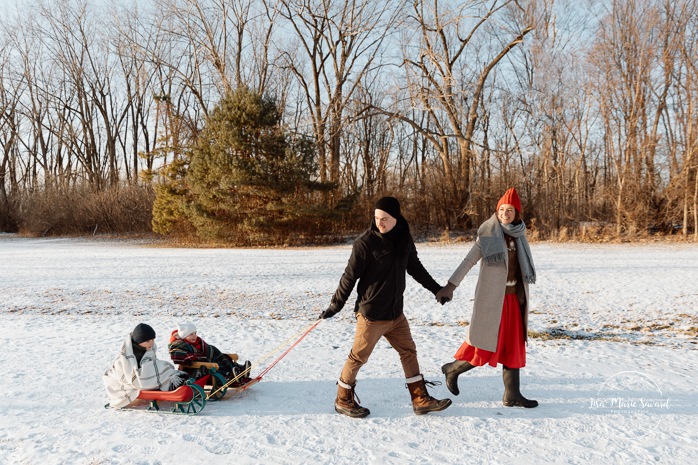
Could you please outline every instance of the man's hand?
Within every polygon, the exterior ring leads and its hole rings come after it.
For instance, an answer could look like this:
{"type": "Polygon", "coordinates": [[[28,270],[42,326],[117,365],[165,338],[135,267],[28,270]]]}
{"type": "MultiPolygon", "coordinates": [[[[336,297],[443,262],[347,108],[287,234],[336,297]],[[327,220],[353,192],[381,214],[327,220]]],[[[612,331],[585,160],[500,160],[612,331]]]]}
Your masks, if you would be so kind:
{"type": "Polygon", "coordinates": [[[328,308],[320,314],[319,319],[327,319],[332,317],[337,314],[340,310],[335,310],[331,308],[328,308]]]}
{"type": "Polygon", "coordinates": [[[436,294],[436,300],[442,305],[452,300],[454,290],[457,287],[450,282],[448,282],[446,286],[442,287],[436,294]]]}

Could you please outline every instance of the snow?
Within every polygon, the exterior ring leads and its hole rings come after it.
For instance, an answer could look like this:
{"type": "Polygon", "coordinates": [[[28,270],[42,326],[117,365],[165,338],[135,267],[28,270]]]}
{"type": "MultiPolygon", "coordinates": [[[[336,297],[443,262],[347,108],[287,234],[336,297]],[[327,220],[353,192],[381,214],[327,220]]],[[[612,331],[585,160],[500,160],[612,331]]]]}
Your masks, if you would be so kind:
{"type": "MultiPolygon", "coordinates": [[[[285,249],[177,249],[142,240],[32,239],[0,234],[0,328],[3,401],[0,405],[0,464],[351,464],[366,463],[399,464],[693,463],[698,453],[698,343],[698,248],[695,244],[669,243],[599,245],[532,243],[539,283],[531,286],[532,300],[527,368],[522,369],[522,393],[542,403],[537,409],[503,408],[501,368],[481,367],[460,377],[461,394],[454,398],[443,385],[430,389],[435,398],[452,397],[453,405],[443,412],[414,416],[397,355],[383,340],[359,375],[357,393],[372,415],[355,420],[333,412],[336,381],[353,339],[353,300],[338,316],[320,323],[252,389],[221,402],[209,402],[198,416],[103,409],[106,399],[101,377],[114,358],[125,335],[140,321],[156,328],[159,358],[167,359],[167,335],[180,321],[193,321],[206,341],[254,362],[257,373],[300,337],[328,304],[350,253],[350,245],[285,249]]],[[[456,291],[454,302],[441,307],[431,295],[408,277],[406,308],[426,379],[443,381],[439,366],[449,361],[466,334],[478,270],[474,268],[456,291]]],[[[419,243],[421,261],[438,281],[444,283],[470,248],[470,243],[445,244],[419,243]]]]}

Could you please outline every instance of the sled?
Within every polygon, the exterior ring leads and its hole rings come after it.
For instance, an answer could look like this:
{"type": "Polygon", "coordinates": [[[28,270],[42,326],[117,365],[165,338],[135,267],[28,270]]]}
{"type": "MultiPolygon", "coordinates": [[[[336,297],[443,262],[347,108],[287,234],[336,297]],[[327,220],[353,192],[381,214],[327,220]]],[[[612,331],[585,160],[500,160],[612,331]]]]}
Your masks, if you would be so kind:
{"type": "Polygon", "coordinates": [[[203,410],[206,405],[206,393],[203,387],[208,380],[209,382],[209,375],[195,381],[187,380],[184,385],[179,387],[173,391],[141,391],[136,399],[149,400],[150,404],[146,410],[160,411],[159,402],[174,402],[171,413],[177,413],[187,415],[195,415],[203,410]]]}
{"type": "MultiPolygon", "coordinates": [[[[203,387],[206,382],[210,382],[210,374],[196,381],[186,380],[185,384],[173,391],[147,390],[141,390],[136,400],[127,406],[118,410],[140,410],[134,406],[145,401],[149,401],[149,406],[144,410],[155,412],[160,412],[160,407],[159,402],[173,402],[174,404],[171,411],[162,411],[166,413],[190,415],[195,415],[202,411],[206,405],[207,397],[203,387]]],[[[111,408],[109,404],[105,404],[105,408],[111,408]]]]}
{"type": "MultiPolygon", "coordinates": [[[[261,377],[257,377],[251,379],[244,384],[235,386],[231,385],[225,386],[225,394],[221,395],[216,393],[213,398],[220,400],[227,400],[235,394],[245,391],[255,384],[261,381],[261,377]]],[[[224,390],[220,390],[223,392],[224,390]]],[[[211,400],[211,398],[208,399],[211,400]]]]}
{"type": "MultiPolygon", "coordinates": [[[[232,394],[244,391],[261,380],[259,377],[251,380],[243,385],[236,386],[232,386],[221,373],[218,372],[219,365],[214,362],[209,362],[195,361],[185,364],[180,364],[177,369],[185,371],[195,370],[201,367],[206,367],[210,375],[210,379],[203,387],[208,399],[214,401],[227,399],[232,396],[226,396],[229,390],[232,394]]],[[[238,360],[240,356],[234,354],[227,354],[234,362],[238,360]]]]}
{"type": "Polygon", "coordinates": [[[242,392],[246,390],[253,385],[256,384],[261,381],[261,377],[251,378],[247,383],[239,386],[229,386],[228,389],[233,391],[236,392],[242,392]]]}

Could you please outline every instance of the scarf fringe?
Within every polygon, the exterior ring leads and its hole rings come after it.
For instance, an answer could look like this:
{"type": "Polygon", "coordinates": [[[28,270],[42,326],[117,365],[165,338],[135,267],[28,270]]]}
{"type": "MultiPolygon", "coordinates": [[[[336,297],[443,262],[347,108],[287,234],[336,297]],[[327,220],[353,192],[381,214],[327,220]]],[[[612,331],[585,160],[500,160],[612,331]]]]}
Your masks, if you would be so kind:
{"type": "Polygon", "coordinates": [[[498,253],[484,257],[485,263],[488,265],[496,265],[496,264],[504,262],[505,258],[505,254],[503,252],[499,253],[498,253]]]}

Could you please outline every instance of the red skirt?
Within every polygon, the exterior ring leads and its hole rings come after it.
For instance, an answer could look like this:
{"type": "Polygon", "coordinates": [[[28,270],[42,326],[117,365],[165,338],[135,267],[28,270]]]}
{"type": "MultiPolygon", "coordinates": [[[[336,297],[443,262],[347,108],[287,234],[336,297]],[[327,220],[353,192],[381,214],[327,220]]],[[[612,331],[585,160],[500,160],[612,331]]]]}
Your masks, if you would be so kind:
{"type": "Polygon", "coordinates": [[[526,356],[523,323],[520,308],[516,294],[505,294],[496,353],[472,346],[465,341],[453,357],[457,360],[467,361],[474,366],[481,366],[489,364],[495,368],[498,362],[510,368],[521,368],[525,366],[526,356]]]}

